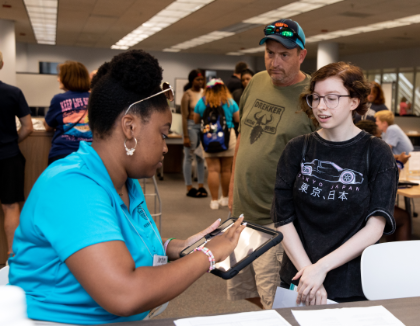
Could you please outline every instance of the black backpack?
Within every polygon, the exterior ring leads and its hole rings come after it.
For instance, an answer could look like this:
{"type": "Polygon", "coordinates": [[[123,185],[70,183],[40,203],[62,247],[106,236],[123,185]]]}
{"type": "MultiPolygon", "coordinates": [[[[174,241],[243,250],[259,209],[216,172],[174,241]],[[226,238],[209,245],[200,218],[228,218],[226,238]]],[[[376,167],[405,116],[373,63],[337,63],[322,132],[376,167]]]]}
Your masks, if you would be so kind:
{"type": "MultiPolygon", "coordinates": [[[[230,131],[227,125],[224,111],[221,106],[211,108],[210,106],[207,106],[205,110],[201,119],[201,138],[203,146],[205,152],[210,153],[216,153],[226,151],[229,147],[230,131]]],[[[205,100],[203,97],[203,101],[205,100]]]]}

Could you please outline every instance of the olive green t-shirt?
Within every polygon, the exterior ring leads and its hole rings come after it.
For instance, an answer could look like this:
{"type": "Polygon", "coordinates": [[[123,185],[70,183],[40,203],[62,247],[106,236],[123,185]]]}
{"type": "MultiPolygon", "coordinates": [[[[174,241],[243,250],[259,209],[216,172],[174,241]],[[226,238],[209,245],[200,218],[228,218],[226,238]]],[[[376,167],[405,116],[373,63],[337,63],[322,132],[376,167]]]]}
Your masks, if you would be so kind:
{"type": "Polygon", "coordinates": [[[270,211],[273,197],[277,166],[280,157],[288,141],[300,135],[310,133],[316,129],[311,121],[299,107],[298,99],[305,87],[309,85],[310,76],[306,75],[305,81],[286,87],[278,87],[273,85],[270,77],[266,71],[262,71],[253,77],[242,95],[240,102],[240,123],[239,130],[241,139],[236,159],[234,182],[233,216],[237,217],[244,212],[246,221],[262,225],[271,224],[270,211]]]}

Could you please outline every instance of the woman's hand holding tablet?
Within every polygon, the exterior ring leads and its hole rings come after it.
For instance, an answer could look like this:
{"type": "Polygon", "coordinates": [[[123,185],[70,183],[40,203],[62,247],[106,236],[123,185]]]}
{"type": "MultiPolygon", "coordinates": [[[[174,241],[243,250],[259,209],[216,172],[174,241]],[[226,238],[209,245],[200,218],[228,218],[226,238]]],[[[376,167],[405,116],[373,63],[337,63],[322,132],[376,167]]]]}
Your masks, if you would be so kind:
{"type": "Polygon", "coordinates": [[[205,246],[212,251],[216,262],[224,261],[233,251],[236,247],[238,243],[241,232],[246,228],[246,223],[242,224],[244,218],[242,214],[235,223],[226,231],[215,237],[205,246]]]}

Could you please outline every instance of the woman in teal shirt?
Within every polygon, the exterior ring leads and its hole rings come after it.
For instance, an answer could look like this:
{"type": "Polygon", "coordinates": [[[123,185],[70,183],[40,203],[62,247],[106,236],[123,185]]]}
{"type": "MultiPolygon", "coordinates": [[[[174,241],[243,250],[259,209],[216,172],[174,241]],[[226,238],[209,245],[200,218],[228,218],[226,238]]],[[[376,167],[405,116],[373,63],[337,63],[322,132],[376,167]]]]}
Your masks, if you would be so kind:
{"type": "MultiPolygon", "coordinates": [[[[137,179],[153,176],[160,165],[167,150],[165,140],[168,134],[172,118],[165,95],[172,95],[172,90],[161,90],[162,71],[156,59],[141,50],[132,50],[114,57],[111,62],[102,65],[92,83],[93,88],[89,102],[89,124],[94,136],[92,144],[82,142],[78,151],[52,164],[39,178],[33,188],[22,211],[20,225],[16,232],[10,264],[10,284],[19,286],[26,291],[29,319],[76,324],[95,324],[142,320],[148,315],[149,310],[165,303],[178,295],[208,270],[210,265],[208,254],[197,252],[178,260],[181,250],[218,226],[218,221],[207,229],[185,240],[162,240],[146,206],[145,199],[137,179]],[[159,267],[164,256],[176,261],[159,267]]],[[[233,251],[243,227],[240,219],[233,229],[207,245],[217,261],[223,260],[233,251]]]]}

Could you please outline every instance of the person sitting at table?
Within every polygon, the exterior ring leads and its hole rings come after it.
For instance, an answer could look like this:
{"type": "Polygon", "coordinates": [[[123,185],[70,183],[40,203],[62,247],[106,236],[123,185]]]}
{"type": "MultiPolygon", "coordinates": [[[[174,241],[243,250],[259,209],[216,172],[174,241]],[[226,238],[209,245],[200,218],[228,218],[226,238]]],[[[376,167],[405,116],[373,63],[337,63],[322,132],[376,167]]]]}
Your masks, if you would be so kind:
{"type": "Polygon", "coordinates": [[[375,114],[377,128],[382,132],[382,138],[390,147],[394,155],[398,155],[402,153],[408,154],[414,150],[414,148],[410,140],[404,132],[398,125],[394,124],[394,120],[395,116],[391,111],[385,110],[387,111],[380,111],[375,114]]]}
{"type": "Polygon", "coordinates": [[[36,182],[23,208],[13,247],[13,257],[9,258],[10,267],[9,280],[11,285],[19,286],[26,292],[27,308],[29,319],[74,324],[98,324],[142,320],[147,316],[150,310],[163,304],[180,294],[207,271],[214,268],[214,263],[224,260],[234,250],[244,226],[241,217],[228,231],[213,239],[201,250],[179,259],[182,250],[219,226],[220,221],[216,221],[209,228],[184,240],[162,239],[148,210],[145,198],[137,179],[152,177],[160,166],[168,149],[165,143],[171,125],[172,117],[166,97],[173,99],[172,88],[161,89],[162,69],[155,58],[141,50],[133,50],[119,54],[101,66],[92,82],[92,90],[89,105],[89,121],[93,136],[93,143],[81,142],[78,151],[48,167],[36,182]],[[165,265],[166,258],[174,262],[165,265]]]}
{"type": "Polygon", "coordinates": [[[58,78],[59,88],[66,92],[55,95],[51,101],[49,109],[45,118],[44,125],[47,131],[55,131],[52,141],[52,145],[49,154],[48,163],[49,165],[59,159],[63,158],[79,149],[79,145],[80,141],[92,142],[92,134],[88,122],[87,107],[89,99],[90,81],[89,72],[82,63],[74,61],[66,61],[65,63],[58,66],[58,78]]]}
{"type": "MultiPolygon", "coordinates": [[[[388,242],[393,241],[404,241],[411,240],[411,219],[407,211],[395,205],[394,210],[394,218],[396,222],[396,229],[394,234],[385,236],[388,242]]],[[[368,120],[364,120],[357,123],[356,126],[362,130],[367,132],[376,137],[381,137],[381,134],[378,129],[376,124],[373,122],[368,120]]],[[[398,155],[394,155],[394,158],[403,165],[409,160],[410,155],[406,155],[404,152],[398,155]]],[[[397,164],[400,173],[401,165],[397,164]]]]}
{"type": "Polygon", "coordinates": [[[278,163],[271,217],[277,228],[285,236],[282,243],[285,251],[280,274],[282,287],[289,288],[292,283],[298,286],[297,303],[303,302],[309,305],[327,304],[327,298],[339,302],[344,302],[365,300],[361,284],[360,258],[364,249],[378,241],[383,234],[391,234],[396,230],[393,214],[398,178],[398,171],[392,154],[386,143],[357,128],[353,122],[353,111],[363,115],[367,109],[367,99],[370,89],[361,69],[350,64],[339,62],[327,65],[313,73],[308,90],[301,94],[300,103],[303,110],[312,120],[315,127],[322,127],[313,133],[297,137],[289,141],[278,163]]]}

